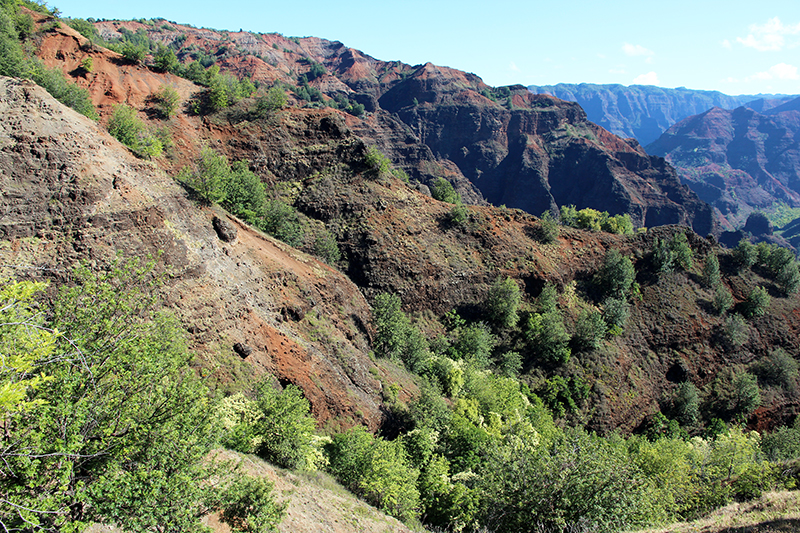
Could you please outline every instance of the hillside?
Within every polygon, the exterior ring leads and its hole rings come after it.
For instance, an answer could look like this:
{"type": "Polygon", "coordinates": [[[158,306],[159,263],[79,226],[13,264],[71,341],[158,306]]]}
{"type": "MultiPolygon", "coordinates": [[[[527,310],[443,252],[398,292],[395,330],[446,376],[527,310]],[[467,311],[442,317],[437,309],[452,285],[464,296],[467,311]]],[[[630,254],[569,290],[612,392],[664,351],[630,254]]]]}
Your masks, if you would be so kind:
{"type": "MultiPolygon", "coordinates": [[[[314,107],[325,105],[346,109],[364,109],[364,114],[347,116],[347,125],[370,145],[376,146],[412,179],[428,187],[440,176],[450,181],[465,202],[477,205],[485,203],[523,209],[534,215],[569,204],[617,214],[629,213],[637,227],[685,223],[704,235],[716,230],[709,208],[680,183],[674,171],[658,159],[651,159],[639,146],[622,141],[589,122],[579,106],[544,96],[536,97],[521,86],[496,89],[487,86],[477,76],[429,64],[412,66],[396,62],[382,62],[339,43],[316,38],[290,39],[277,34],[261,35],[198,29],[162,21],[149,23],[104,21],[95,24],[98,35],[108,39],[139,34],[153,46],[168,44],[182,63],[203,62],[263,84],[296,87],[292,94],[299,104],[314,107]],[[572,165],[573,160],[582,160],[579,172],[572,165]]],[[[82,38],[49,35],[38,52],[47,66],[55,66],[73,73],[86,53],[81,51],[82,38]]],[[[76,82],[89,88],[102,114],[107,111],[108,94],[145,98],[148,88],[140,82],[136,88],[119,78],[120,86],[110,89],[94,73],[76,77],[76,82]]]]}
{"type": "MultiPolygon", "coordinates": [[[[701,516],[730,501],[797,484],[797,473],[784,462],[793,457],[800,398],[800,307],[798,263],[785,250],[767,245],[729,250],[717,245],[712,210],[685,187],[665,161],[589,122],[580,106],[519,88],[491,89],[474,76],[434,65],[387,64],[330,41],[196,29],[164,21],[95,23],[105,38],[133,33],[145,43],[165,42],[189,67],[172,66],[195,82],[152,64],[163,46],[140,56],[114,52],[46,15],[36,15],[39,30],[30,32],[41,59],[87,89],[102,118],[97,123],[67,108],[31,81],[0,77],[0,256],[4,276],[49,281],[48,295],[77,283],[70,269],[80,262],[101,273],[118,257],[152,257],[166,282],[155,297],[186,337],[193,372],[213,391],[191,408],[218,422],[225,445],[280,462],[282,453],[300,455],[290,466],[324,468],[346,487],[405,523],[456,531],[615,531],[701,516]],[[314,416],[280,408],[251,422],[248,411],[292,396],[314,416]],[[136,157],[134,148],[156,139],[164,154],[136,157]],[[120,110],[130,110],[126,128],[142,125],[134,137],[120,134],[120,110]],[[164,86],[178,94],[172,113],[163,112],[164,86]],[[290,437],[274,436],[296,421],[307,424],[290,437]],[[565,206],[561,223],[539,213],[565,206]],[[242,420],[226,425],[236,400],[242,420]]],[[[27,485],[7,475],[0,480],[36,502],[54,492],[113,502],[163,501],[175,484],[149,484],[169,468],[141,473],[131,459],[106,472],[85,461],[65,482],[76,492],[60,491],[50,479],[27,485]],[[103,493],[144,479],[144,497],[103,493]]],[[[359,515],[368,511],[323,491],[297,489],[298,478],[245,460],[245,472],[276,481],[276,500],[293,500],[283,527],[344,531],[383,527],[383,519],[342,521],[344,507],[359,515]]],[[[172,441],[153,440],[159,465],[171,463],[172,441]]],[[[63,512],[66,520],[95,510],[79,501],[63,512]]],[[[98,439],[125,436],[129,430],[110,428],[98,439]]],[[[49,320],[46,298],[34,310],[49,320]]],[[[0,504],[0,519],[20,513],[0,504]]],[[[136,358],[112,382],[138,368],[136,358]]],[[[132,355],[150,358],[157,346],[132,355]]],[[[135,384],[147,391],[163,382],[135,384]]],[[[30,406],[46,413],[47,401],[30,406]]]]}
{"type": "Polygon", "coordinates": [[[767,100],[764,95],[743,95],[731,96],[715,91],[704,91],[681,88],[671,89],[651,86],[581,84],[560,84],[549,86],[529,86],[528,89],[537,94],[549,94],[565,100],[579,103],[591,121],[624,138],[636,138],[644,147],[653,142],[672,125],[687,117],[705,112],[714,107],[733,109],[757,101],[752,104],[759,107],[774,105],[783,100],[767,100]]]}
{"type": "Polygon", "coordinates": [[[687,118],[673,126],[657,140],[647,147],[649,152],[664,157],[677,168],[682,179],[705,201],[712,205],[726,229],[737,229],[743,226],[748,215],[755,210],[772,211],[781,203],[791,208],[800,207],[800,185],[797,178],[800,170],[800,113],[797,109],[800,99],[795,99],[781,105],[758,112],[745,106],[730,110],[716,107],[700,114],[687,118]]]}

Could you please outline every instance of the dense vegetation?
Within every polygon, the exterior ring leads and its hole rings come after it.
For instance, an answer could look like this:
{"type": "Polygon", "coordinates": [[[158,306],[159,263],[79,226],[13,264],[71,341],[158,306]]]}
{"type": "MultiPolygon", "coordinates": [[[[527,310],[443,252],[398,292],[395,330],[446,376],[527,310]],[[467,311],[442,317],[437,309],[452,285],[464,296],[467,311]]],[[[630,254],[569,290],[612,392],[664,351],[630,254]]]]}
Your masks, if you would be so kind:
{"type": "Polygon", "coordinates": [[[93,522],[123,525],[127,531],[166,531],[196,528],[203,516],[217,509],[231,526],[240,531],[272,531],[284,512],[270,496],[271,484],[265,480],[248,478],[239,472],[236,465],[215,460],[213,452],[223,433],[218,403],[190,368],[191,357],[174,320],[157,310],[156,294],[162,277],[155,274],[151,263],[117,261],[104,270],[74,269],[70,282],[50,301],[39,298],[44,284],[5,279],[0,290],[0,351],[4,363],[0,371],[0,407],[3,423],[0,452],[4,466],[0,475],[0,523],[5,531],[80,531],[93,522]]]}

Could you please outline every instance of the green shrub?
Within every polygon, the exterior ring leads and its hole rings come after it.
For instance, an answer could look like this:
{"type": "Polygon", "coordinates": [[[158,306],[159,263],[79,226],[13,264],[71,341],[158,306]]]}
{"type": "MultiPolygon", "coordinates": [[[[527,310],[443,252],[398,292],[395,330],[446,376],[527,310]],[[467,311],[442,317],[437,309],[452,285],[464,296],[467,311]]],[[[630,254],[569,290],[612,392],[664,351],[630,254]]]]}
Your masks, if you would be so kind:
{"type": "Polygon", "coordinates": [[[110,134],[133,151],[139,157],[150,159],[160,156],[163,151],[163,144],[153,132],[137,117],[135,109],[123,104],[114,105],[112,114],[108,121],[107,128],[110,134]]]}
{"type": "Polygon", "coordinates": [[[469,212],[468,208],[462,205],[455,205],[449,212],[447,215],[447,220],[450,225],[456,227],[464,227],[469,219],[469,212]]]}
{"type": "Polygon", "coordinates": [[[597,349],[601,345],[607,331],[607,325],[602,315],[599,311],[591,309],[585,309],[579,315],[577,320],[575,334],[572,340],[578,348],[584,350],[592,350],[597,349]]]}
{"type": "Polygon", "coordinates": [[[167,72],[174,73],[179,71],[180,67],[180,63],[173,50],[168,47],[159,44],[156,52],[154,55],[154,65],[156,69],[162,72],[167,72]]]}
{"type": "Polygon", "coordinates": [[[260,227],[264,231],[278,239],[292,246],[296,247],[302,244],[305,238],[305,231],[301,220],[295,208],[278,199],[272,199],[267,202],[265,208],[266,213],[260,227]]]}
{"type": "Polygon", "coordinates": [[[603,317],[609,328],[617,328],[621,331],[624,327],[630,314],[630,306],[625,298],[615,298],[607,298],[603,303],[603,317]]]}
{"type": "Polygon", "coordinates": [[[713,307],[718,314],[723,314],[732,308],[734,304],[733,296],[729,288],[720,281],[713,289],[714,292],[712,302],[713,307]]]}
{"type": "Polygon", "coordinates": [[[676,419],[684,426],[694,426],[700,420],[700,412],[699,408],[700,404],[698,389],[692,382],[686,381],[678,385],[672,401],[673,405],[673,412],[676,419]]]}
{"type": "Polygon", "coordinates": [[[489,320],[498,327],[506,329],[515,327],[519,319],[518,311],[521,301],[521,292],[516,282],[508,277],[498,277],[490,288],[484,304],[489,320]]]}
{"type": "Polygon", "coordinates": [[[158,110],[164,118],[171,118],[177,110],[180,102],[180,96],[178,92],[174,87],[167,85],[162,85],[157,92],[154,93],[152,97],[158,110]]]}
{"type": "Polygon", "coordinates": [[[764,287],[757,287],[750,292],[743,303],[742,308],[743,313],[747,318],[751,318],[763,316],[766,312],[771,300],[770,296],[764,287]]]}
{"type": "Polygon", "coordinates": [[[195,162],[194,169],[185,166],[179,174],[177,179],[194,190],[204,202],[212,203],[225,201],[226,195],[226,185],[230,178],[230,168],[227,158],[208,147],[202,147],[199,159],[195,162]]]}
{"type": "Polygon", "coordinates": [[[538,230],[538,239],[545,244],[550,244],[555,243],[559,235],[559,230],[557,222],[549,211],[545,211],[540,218],[538,230]]]}
{"type": "Polygon", "coordinates": [[[798,375],[799,364],[791,355],[781,348],[776,348],[770,352],[768,356],[753,364],[753,370],[763,383],[769,385],[778,386],[788,391],[794,390],[796,386],[798,375]]]}
{"type": "Polygon", "coordinates": [[[737,245],[733,251],[732,256],[734,263],[739,270],[743,270],[750,269],[755,264],[758,259],[758,252],[757,247],[745,239],[742,239],[737,245]]]}
{"type": "Polygon", "coordinates": [[[460,204],[461,200],[460,195],[455,190],[450,182],[443,178],[439,177],[430,188],[432,197],[437,200],[453,204],[460,204]]]}
{"type": "Polygon", "coordinates": [[[401,520],[408,521],[419,517],[420,495],[417,486],[419,471],[411,465],[401,441],[390,441],[373,437],[362,427],[355,427],[347,432],[335,435],[328,449],[331,473],[346,487],[383,511],[401,520]]]}
{"type": "Polygon", "coordinates": [[[330,265],[333,265],[341,259],[341,252],[335,238],[331,232],[325,229],[317,235],[314,242],[314,254],[330,265]]]}
{"type": "Polygon", "coordinates": [[[742,347],[749,339],[749,326],[742,316],[738,314],[732,314],[726,318],[723,329],[724,338],[730,346],[737,349],[742,347]]]}
{"type": "Polygon", "coordinates": [[[533,313],[528,316],[524,330],[529,349],[548,364],[559,365],[566,363],[572,354],[569,345],[570,337],[565,328],[560,312],[556,310],[544,313],[533,313]]]}
{"type": "Polygon", "coordinates": [[[704,266],[702,274],[703,280],[707,287],[714,288],[721,282],[720,265],[716,253],[710,252],[704,266]]]}
{"type": "Polygon", "coordinates": [[[623,256],[618,250],[611,249],[606,252],[603,263],[593,279],[594,285],[601,294],[606,297],[625,298],[629,292],[635,279],[635,269],[630,259],[623,256]]]}

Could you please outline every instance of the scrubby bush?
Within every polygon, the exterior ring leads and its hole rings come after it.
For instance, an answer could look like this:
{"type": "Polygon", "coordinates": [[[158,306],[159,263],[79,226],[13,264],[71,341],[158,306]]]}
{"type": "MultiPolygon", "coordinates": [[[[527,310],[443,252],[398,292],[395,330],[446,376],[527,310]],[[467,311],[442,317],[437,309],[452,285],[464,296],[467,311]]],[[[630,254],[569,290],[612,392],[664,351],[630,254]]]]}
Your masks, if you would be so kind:
{"type": "Polygon", "coordinates": [[[727,317],[723,326],[723,330],[724,338],[730,346],[737,349],[742,347],[749,340],[749,326],[742,316],[738,314],[732,314],[727,317]]]}
{"type": "Polygon", "coordinates": [[[755,287],[747,296],[742,305],[742,312],[747,318],[751,318],[763,316],[766,312],[771,300],[770,296],[764,287],[755,287]]]}
{"type": "Polygon", "coordinates": [[[734,304],[733,296],[729,288],[720,282],[713,288],[714,294],[713,292],[712,306],[718,314],[723,314],[732,308],[734,304]]]}
{"type": "Polygon", "coordinates": [[[545,211],[540,218],[538,230],[538,237],[540,241],[545,244],[550,244],[555,243],[559,235],[559,231],[558,224],[552,215],[550,211],[545,211]]]}
{"type": "Polygon", "coordinates": [[[758,251],[755,245],[754,245],[748,240],[742,239],[733,250],[732,255],[734,263],[739,270],[743,270],[750,269],[755,264],[758,259],[758,251]]]}
{"type": "Polygon", "coordinates": [[[461,201],[461,197],[455,190],[450,182],[443,178],[438,177],[430,188],[432,197],[437,200],[453,204],[459,204],[461,201]]]}
{"type": "Polygon", "coordinates": [[[157,92],[153,93],[153,100],[158,110],[164,118],[171,118],[178,109],[180,101],[180,96],[174,87],[167,85],[162,85],[157,92]]]}
{"type": "Polygon", "coordinates": [[[521,292],[516,282],[508,277],[498,277],[490,288],[484,304],[486,310],[486,314],[491,322],[499,328],[514,328],[519,319],[518,311],[521,301],[521,292]]]}
{"type": "Polygon", "coordinates": [[[151,130],[136,115],[136,111],[129,106],[123,104],[115,105],[107,126],[110,134],[133,151],[138,156],[149,159],[160,156],[163,151],[163,144],[151,130]]]}
{"type": "Polygon", "coordinates": [[[799,365],[797,361],[788,353],[783,348],[777,348],[771,351],[769,355],[753,364],[753,370],[759,378],[762,383],[780,387],[786,390],[794,390],[797,383],[799,365]]]}
{"type": "Polygon", "coordinates": [[[592,309],[585,309],[580,313],[576,322],[575,331],[573,341],[578,348],[584,350],[593,350],[599,348],[607,330],[607,325],[602,315],[599,311],[592,309]]]}
{"type": "Polygon", "coordinates": [[[314,242],[314,254],[330,265],[333,265],[341,259],[341,252],[335,237],[331,232],[325,229],[317,235],[314,242]]]}
{"type": "Polygon", "coordinates": [[[666,273],[671,272],[679,268],[687,271],[693,269],[693,253],[688,243],[687,236],[683,231],[675,234],[669,242],[656,238],[654,245],[652,258],[654,267],[657,271],[666,273]]]}
{"type": "Polygon", "coordinates": [[[611,249],[606,252],[603,263],[593,278],[593,282],[598,291],[605,297],[626,298],[635,279],[635,269],[630,259],[623,256],[618,250],[611,249]]]}
{"type": "Polygon", "coordinates": [[[712,288],[717,286],[721,280],[719,260],[718,259],[716,253],[712,252],[708,255],[705,265],[704,265],[702,274],[703,280],[706,286],[712,288]]]}

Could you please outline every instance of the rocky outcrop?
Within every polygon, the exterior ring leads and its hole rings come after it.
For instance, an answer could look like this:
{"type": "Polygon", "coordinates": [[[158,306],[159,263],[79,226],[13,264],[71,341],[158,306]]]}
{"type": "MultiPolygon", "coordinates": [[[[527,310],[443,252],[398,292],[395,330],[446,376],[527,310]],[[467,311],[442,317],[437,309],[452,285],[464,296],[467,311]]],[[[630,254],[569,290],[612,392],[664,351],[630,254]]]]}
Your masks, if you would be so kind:
{"type": "Polygon", "coordinates": [[[794,208],[800,206],[800,97],[782,105],[767,109],[763,114],[746,107],[729,110],[715,108],[679,122],[646,149],[650,152],[664,157],[677,168],[682,180],[704,200],[713,206],[727,229],[734,229],[742,226],[750,213],[756,210],[768,210],[780,202],[794,208]]]}
{"type": "Polygon", "coordinates": [[[188,199],[186,191],[153,164],[136,159],[97,124],[61,105],[33,83],[0,78],[0,264],[14,266],[16,276],[33,273],[62,282],[71,266],[81,259],[102,266],[119,252],[125,257],[157,256],[159,268],[169,270],[171,283],[163,289],[163,303],[187,326],[189,340],[200,365],[221,388],[242,388],[267,373],[284,383],[294,383],[302,389],[320,423],[364,423],[375,430],[382,422],[381,384],[370,371],[380,374],[368,356],[370,309],[356,286],[340,273],[214,209],[200,208],[188,199]],[[211,225],[215,217],[236,230],[237,238],[229,242],[220,240],[211,225]],[[303,310],[288,320],[282,311],[288,307],[303,310]],[[325,335],[313,334],[322,327],[325,335]]]}
{"type": "Polygon", "coordinates": [[[732,109],[759,100],[753,104],[761,107],[768,105],[775,105],[783,100],[763,100],[761,95],[745,95],[731,96],[715,91],[705,91],[682,88],[670,89],[652,86],[607,84],[587,84],[562,84],[543,86],[528,86],[530,91],[540,94],[550,94],[561,99],[579,103],[586,112],[591,121],[624,138],[636,138],[644,147],[654,141],[672,125],[687,117],[705,112],[713,107],[732,109]]]}
{"type": "MultiPolygon", "coordinates": [[[[523,86],[492,89],[476,75],[431,64],[412,66],[397,62],[380,61],[337,42],[316,38],[288,39],[276,34],[256,35],[245,32],[217,32],[171,24],[147,25],[136,22],[103,21],[96,24],[102,35],[112,38],[124,27],[131,31],[145,30],[153,40],[178,47],[178,56],[187,62],[198,49],[216,57],[221,68],[264,83],[282,82],[293,86],[305,75],[328,103],[337,101],[362,104],[367,113],[360,118],[346,115],[346,125],[369,145],[376,146],[424,189],[440,176],[451,182],[466,203],[477,205],[493,204],[520,208],[537,215],[569,203],[615,214],[629,213],[637,226],[685,223],[703,235],[715,231],[711,211],[679,183],[669,166],[650,158],[636,143],[624,141],[590,123],[580,106],[544,96],[534,96],[523,86]],[[312,74],[313,65],[323,65],[325,72],[312,74]]],[[[80,51],[64,55],[69,61],[60,61],[54,49],[65,46],[60,40],[57,45],[41,47],[45,61],[70,73],[80,59],[80,51]]],[[[122,88],[127,87],[124,76],[117,74],[109,78],[122,88]]],[[[77,80],[82,83],[98,88],[91,80],[77,80]]]]}

